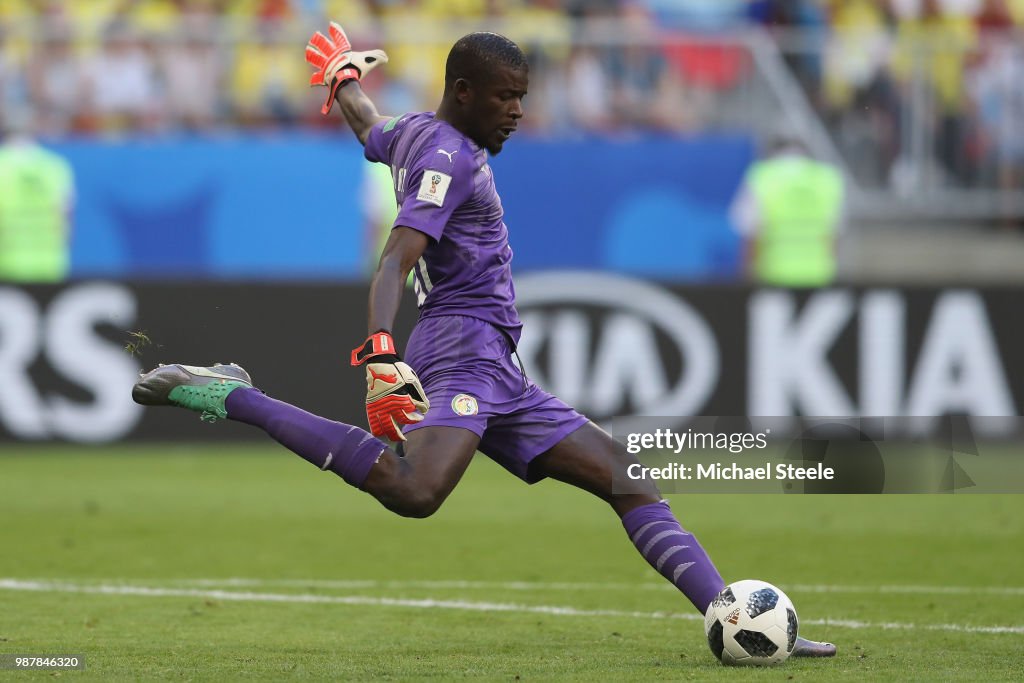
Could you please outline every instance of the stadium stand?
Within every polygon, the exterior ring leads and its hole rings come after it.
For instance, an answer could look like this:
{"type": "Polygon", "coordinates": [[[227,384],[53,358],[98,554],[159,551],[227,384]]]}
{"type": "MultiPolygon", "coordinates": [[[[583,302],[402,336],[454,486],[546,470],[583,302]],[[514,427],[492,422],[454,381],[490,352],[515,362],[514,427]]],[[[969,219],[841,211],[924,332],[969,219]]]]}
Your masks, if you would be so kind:
{"type": "Polygon", "coordinates": [[[854,183],[854,213],[881,216],[954,213],[960,217],[1017,221],[1024,208],[1018,195],[1024,183],[1024,40],[1024,0],[648,0],[585,2],[574,0],[150,0],[7,0],[0,8],[0,114],[29,107],[36,113],[37,133],[45,136],[155,134],[243,129],[336,127],[337,122],[319,117],[295,46],[329,17],[344,17],[354,42],[382,45],[392,62],[369,87],[384,111],[431,109],[441,80],[446,46],[457,36],[479,26],[502,31],[525,46],[536,68],[526,129],[536,135],[573,137],[749,131],[763,140],[778,121],[807,132],[805,142],[818,156],[841,164],[854,183]],[[422,63],[437,64],[423,77],[422,63]]]}

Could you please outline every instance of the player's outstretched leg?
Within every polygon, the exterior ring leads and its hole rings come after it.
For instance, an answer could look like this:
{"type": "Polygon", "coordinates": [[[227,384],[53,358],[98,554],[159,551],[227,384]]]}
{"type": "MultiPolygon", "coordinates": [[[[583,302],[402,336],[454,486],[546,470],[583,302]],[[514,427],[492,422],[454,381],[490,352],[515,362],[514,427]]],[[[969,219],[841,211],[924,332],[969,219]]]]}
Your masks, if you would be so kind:
{"type": "Polygon", "coordinates": [[[406,517],[428,517],[438,509],[465,472],[480,440],[474,432],[454,427],[427,427],[410,432],[403,458],[363,429],[323,418],[268,396],[253,387],[250,375],[236,365],[216,365],[206,368],[183,365],[163,365],[141,376],[133,390],[133,399],[142,405],[182,407],[199,412],[206,420],[229,419],[259,427],[281,444],[318,468],[333,472],[350,484],[370,494],[389,510],[406,517]]]}
{"type": "MultiPolygon", "coordinates": [[[[620,516],[623,525],[632,542],[648,562],[667,579],[688,597],[701,614],[705,614],[713,598],[725,587],[725,583],[707,554],[694,536],[683,529],[673,514],[665,500],[658,503],[641,505],[620,516]]],[[[837,654],[834,644],[814,641],[799,637],[790,656],[803,657],[829,657],[837,654]]]]}
{"type": "Polygon", "coordinates": [[[672,512],[666,500],[661,500],[655,503],[648,503],[632,509],[620,517],[628,537],[646,561],[675,586],[703,613],[718,593],[725,588],[725,583],[711,559],[694,535],[684,530],[672,512]]]}
{"type": "MultiPolygon", "coordinates": [[[[575,431],[533,462],[539,473],[589,491],[608,502],[619,516],[629,538],[645,560],[684,594],[701,614],[705,613],[713,598],[725,587],[725,583],[709,556],[694,536],[682,527],[652,482],[648,480],[631,481],[622,474],[635,460],[607,433],[591,423],[575,431]]],[[[791,656],[804,657],[830,657],[836,654],[835,645],[798,638],[791,656]]]]}
{"type": "Polygon", "coordinates": [[[631,541],[646,561],[683,593],[702,614],[715,596],[725,587],[725,583],[708,554],[692,534],[683,529],[653,483],[646,479],[634,481],[622,475],[635,460],[603,430],[589,422],[569,435],[534,461],[539,473],[589,491],[609,503],[619,516],[631,541]]]}
{"type": "Polygon", "coordinates": [[[370,470],[385,449],[384,444],[362,429],[320,417],[271,398],[254,388],[249,373],[235,364],[202,367],[174,364],[161,366],[142,375],[133,388],[132,396],[137,403],[149,406],[176,406],[199,412],[204,420],[231,419],[260,427],[280,443],[320,469],[332,471],[354,487],[361,488],[370,470]]]}

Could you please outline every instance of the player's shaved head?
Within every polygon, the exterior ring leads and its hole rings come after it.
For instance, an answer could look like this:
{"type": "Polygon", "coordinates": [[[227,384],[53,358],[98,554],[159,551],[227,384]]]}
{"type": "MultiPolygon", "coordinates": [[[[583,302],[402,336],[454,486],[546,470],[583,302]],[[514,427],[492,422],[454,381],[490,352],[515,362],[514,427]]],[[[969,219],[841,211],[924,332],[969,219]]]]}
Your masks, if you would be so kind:
{"type": "Polygon", "coordinates": [[[481,83],[486,81],[499,66],[528,71],[528,63],[525,55],[518,45],[504,36],[490,32],[475,32],[464,36],[455,43],[447,57],[445,76],[445,94],[449,92],[458,79],[465,79],[471,83],[481,83]]]}
{"type": "Polygon", "coordinates": [[[527,93],[529,76],[527,59],[518,45],[504,36],[489,32],[479,32],[466,35],[457,41],[450,51],[447,61],[444,94],[435,116],[445,121],[492,154],[499,154],[504,144],[517,128],[517,122],[523,115],[522,103],[527,93]]]}

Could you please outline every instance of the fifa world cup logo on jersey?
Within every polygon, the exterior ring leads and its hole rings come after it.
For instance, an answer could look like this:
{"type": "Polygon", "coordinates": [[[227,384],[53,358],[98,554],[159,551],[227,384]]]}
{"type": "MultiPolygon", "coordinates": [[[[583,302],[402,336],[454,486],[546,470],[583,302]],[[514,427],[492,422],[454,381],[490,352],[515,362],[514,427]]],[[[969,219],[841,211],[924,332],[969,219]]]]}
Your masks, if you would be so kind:
{"type": "Polygon", "coordinates": [[[436,194],[437,187],[441,180],[441,176],[437,174],[433,174],[431,178],[431,184],[429,192],[432,194],[436,194]]]}

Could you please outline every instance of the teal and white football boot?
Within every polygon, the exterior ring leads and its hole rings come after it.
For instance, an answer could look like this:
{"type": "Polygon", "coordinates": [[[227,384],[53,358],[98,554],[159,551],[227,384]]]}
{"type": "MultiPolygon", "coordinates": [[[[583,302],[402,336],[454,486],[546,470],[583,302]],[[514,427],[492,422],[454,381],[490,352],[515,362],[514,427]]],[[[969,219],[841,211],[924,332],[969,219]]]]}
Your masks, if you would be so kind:
{"type": "Polygon", "coordinates": [[[161,365],[147,373],[142,374],[132,390],[132,399],[139,404],[149,406],[177,406],[201,413],[201,420],[212,421],[226,418],[225,399],[236,388],[253,388],[251,377],[242,367],[233,364],[216,364],[209,367],[201,367],[178,364],[161,365]]]}

